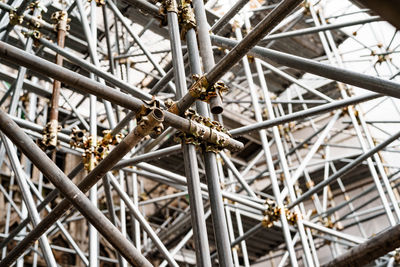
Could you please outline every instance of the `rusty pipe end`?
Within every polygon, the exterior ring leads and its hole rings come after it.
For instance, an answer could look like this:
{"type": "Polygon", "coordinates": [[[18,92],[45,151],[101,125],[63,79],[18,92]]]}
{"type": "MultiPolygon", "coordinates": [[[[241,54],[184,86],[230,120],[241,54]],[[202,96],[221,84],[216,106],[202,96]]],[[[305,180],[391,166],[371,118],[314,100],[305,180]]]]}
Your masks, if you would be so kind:
{"type": "Polygon", "coordinates": [[[164,118],[164,112],[159,108],[154,108],[150,114],[149,114],[152,118],[158,122],[163,122],[164,118]]]}
{"type": "Polygon", "coordinates": [[[209,103],[210,105],[211,112],[214,114],[221,114],[223,111],[222,102],[221,98],[217,93],[217,96],[211,98],[209,103]]]}

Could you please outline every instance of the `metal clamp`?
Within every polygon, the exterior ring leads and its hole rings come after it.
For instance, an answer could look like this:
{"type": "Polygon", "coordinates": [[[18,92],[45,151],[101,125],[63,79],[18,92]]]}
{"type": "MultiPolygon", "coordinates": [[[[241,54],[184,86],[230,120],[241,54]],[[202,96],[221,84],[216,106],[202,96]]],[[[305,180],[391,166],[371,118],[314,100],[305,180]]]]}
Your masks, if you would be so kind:
{"type": "Polygon", "coordinates": [[[281,218],[280,217],[282,210],[277,204],[275,201],[268,199],[267,199],[265,203],[266,210],[265,208],[264,213],[264,217],[261,222],[264,228],[270,228],[275,224],[273,223],[277,221],[281,218]]]}
{"type": "Polygon", "coordinates": [[[58,124],[58,120],[51,120],[51,121],[47,123],[43,131],[43,136],[39,143],[39,144],[43,151],[50,150],[54,150],[59,144],[58,138],[58,133],[61,129],[61,128],[58,124]]]}
{"type": "Polygon", "coordinates": [[[279,220],[282,213],[283,212],[289,224],[294,225],[298,221],[299,217],[299,215],[295,212],[290,211],[287,207],[283,207],[283,208],[279,207],[275,201],[268,199],[267,199],[265,203],[266,208],[264,211],[264,217],[261,222],[261,223],[265,228],[269,228],[273,226],[273,223],[278,221],[279,220]]]}
{"type": "Polygon", "coordinates": [[[207,152],[212,152],[216,153],[225,148],[227,140],[230,138],[230,134],[228,132],[219,122],[210,120],[210,119],[199,115],[192,109],[188,109],[185,113],[185,117],[190,120],[190,126],[189,133],[179,132],[175,135],[175,141],[177,142],[195,145],[197,149],[202,149],[207,152]]]}
{"type": "Polygon", "coordinates": [[[196,28],[196,22],[195,17],[192,6],[191,5],[191,1],[189,0],[182,0],[181,2],[181,6],[179,7],[179,11],[178,16],[181,29],[181,39],[184,40],[187,33],[190,29],[195,28],[196,28]]]}
{"type": "Polygon", "coordinates": [[[177,14],[179,14],[178,6],[176,0],[160,0],[161,4],[159,10],[159,16],[157,17],[160,21],[160,27],[163,27],[168,25],[167,14],[169,12],[174,12],[177,14]]]}
{"type": "Polygon", "coordinates": [[[111,146],[115,146],[119,144],[123,138],[123,134],[112,135],[110,131],[103,131],[103,138],[97,141],[97,142],[94,146],[93,141],[93,137],[88,135],[85,130],[81,130],[74,128],[71,134],[70,144],[71,148],[81,148],[85,151],[82,154],[82,160],[84,164],[85,169],[89,171],[108,155],[109,151],[111,150],[111,146]]]}
{"type": "MultiPolygon", "coordinates": [[[[106,0],[95,0],[96,4],[98,7],[103,6],[106,4],[105,1],[106,0]]],[[[91,0],[88,0],[88,2],[91,2],[91,0]]]]}
{"type": "Polygon", "coordinates": [[[167,14],[165,9],[163,5],[162,4],[159,8],[159,16],[157,16],[158,21],[159,19],[160,25],[158,26],[163,27],[168,25],[167,17],[167,14]]]}
{"type": "Polygon", "coordinates": [[[68,18],[68,13],[65,11],[61,10],[61,11],[54,12],[51,16],[51,20],[55,21],[54,30],[56,31],[61,30],[65,31],[69,31],[70,27],[70,25],[68,24],[71,20],[72,19],[68,18]]]}
{"type": "Polygon", "coordinates": [[[218,93],[222,99],[222,93],[224,93],[228,91],[228,87],[221,81],[216,82],[213,86],[209,86],[209,84],[205,73],[203,76],[195,75],[191,76],[195,81],[189,89],[189,94],[190,92],[191,96],[202,101],[207,102],[213,97],[216,97],[218,93]]]}
{"type": "Polygon", "coordinates": [[[393,257],[396,264],[400,264],[400,250],[398,249],[396,249],[394,254],[393,257]]]}
{"type": "Polygon", "coordinates": [[[285,208],[285,212],[286,218],[289,224],[291,225],[295,225],[299,218],[299,215],[295,212],[290,211],[289,209],[285,208]]]}
{"type": "Polygon", "coordinates": [[[162,4],[167,12],[174,12],[178,14],[179,10],[178,12],[178,6],[176,0],[163,0],[162,3],[162,4]]]}
{"type": "Polygon", "coordinates": [[[9,13],[9,23],[14,26],[17,25],[21,25],[23,22],[23,15],[18,15],[15,11],[11,10],[9,13]]]}
{"type": "MultiPolygon", "coordinates": [[[[141,109],[136,115],[136,119],[139,126],[139,122],[144,121],[148,118],[146,116],[150,114],[153,110],[157,108],[158,110],[160,107],[160,103],[158,100],[154,99],[153,99],[149,101],[144,101],[143,99],[144,104],[142,105],[141,109]]],[[[153,128],[151,136],[152,135],[156,135],[156,136],[162,133],[164,129],[162,122],[155,127],[153,128]]]]}

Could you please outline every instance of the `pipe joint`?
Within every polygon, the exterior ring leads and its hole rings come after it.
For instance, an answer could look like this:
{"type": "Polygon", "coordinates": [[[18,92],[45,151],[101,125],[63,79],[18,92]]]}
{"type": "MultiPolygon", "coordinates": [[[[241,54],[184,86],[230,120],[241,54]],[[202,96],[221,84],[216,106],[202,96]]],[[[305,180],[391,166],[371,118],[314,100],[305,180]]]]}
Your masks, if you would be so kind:
{"type": "Polygon", "coordinates": [[[229,140],[231,140],[231,137],[228,132],[219,122],[210,120],[211,119],[198,115],[194,110],[190,109],[185,112],[185,116],[188,118],[190,123],[189,130],[187,133],[183,132],[179,132],[175,135],[175,139],[177,142],[195,145],[198,149],[202,149],[206,152],[212,152],[216,153],[225,148],[232,150],[237,150],[237,148],[234,148],[229,140]]]}
{"type": "Polygon", "coordinates": [[[181,40],[185,40],[187,32],[191,29],[196,28],[196,22],[195,17],[192,6],[191,5],[191,1],[189,0],[182,0],[179,9],[178,17],[181,30],[181,40]]]}
{"type": "Polygon", "coordinates": [[[61,129],[61,128],[58,124],[58,120],[50,120],[46,125],[43,131],[43,136],[41,140],[39,140],[39,145],[42,149],[43,151],[50,150],[50,151],[56,149],[59,145],[58,137],[58,133],[61,129]]]}
{"type": "Polygon", "coordinates": [[[17,25],[21,25],[23,22],[23,15],[18,15],[16,11],[12,10],[9,13],[9,23],[14,26],[17,25]]]}
{"type": "Polygon", "coordinates": [[[206,74],[202,75],[204,76],[194,75],[193,74],[193,78],[195,81],[189,89],[189,92],[192,97],[205,102],[209,103],[211,99],[218,96],[222,97],[222,93],[226,92],[228,91],[228,87],[221,81],[216,82],[214,85],[210,86],[207,79],[206,74]]]}
{"type": "Polygon", "coordinates": [[[51,16],[51,21],[52,19],[55,23],[54,25],[54,29],[55,31],[59,31],[61,30],[67,32],[65,31],[69,31],[70,27],[69,23],[71,20],[68,16],[67,12],[62,10],[63,11],[58,11],[53,13],[51,16]]]}
{"type": "MultiPolygon", "coordinates": [[[[144,127],[147,120],[149,120],[149,114],[153,114],[151,115],[155,118],[152,119],[157,119],[157,115],[158,116],[163,119],[164,115],[162,110],[160,108],[160,103],[157,99],[153,99],[149,101],[143,101],[144,103],[139,111],[136,115],[137,124],[140,125],[140,123],[142,123],[144,127]]],[[[158,123],[152,128],[151,135],[153,137],[160,135],[163,131],[164,127],[162,123],[158,123]]],[[[146,136],[148,134],[146,134],[142,136],[146,136]]]]}

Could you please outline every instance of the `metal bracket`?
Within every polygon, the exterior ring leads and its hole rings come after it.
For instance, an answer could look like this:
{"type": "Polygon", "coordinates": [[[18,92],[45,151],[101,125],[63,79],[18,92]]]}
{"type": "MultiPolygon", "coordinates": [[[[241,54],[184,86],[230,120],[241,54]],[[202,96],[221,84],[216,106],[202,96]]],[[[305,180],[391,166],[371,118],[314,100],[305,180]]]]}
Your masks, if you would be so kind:
{"type": "MultiPolygon", "coordinates": [[[[96,4],[98,7],[103,6],[106,4],[105,1],[106,0],[95,0],[96,4]]],[[[88,2],[91,2],[93,0],[88,0],[88,2]]]]}
{"type": "Polygon", "coordinates": [[[11,10],[9,13],[9,23],[14,26],[17,25],[21,25],[23,22],[23,17],[25,16],[21,15],[19,16],[15,11],[11,10]]]}
{"type": "Polygon", "coordinates": [[[181,6],[179,7],[179,11],[178,15],[181,31],[181,39],[184,40],[187,33],[190,29],[195,28],[196,28],[196,22],[194,13],[191,5],[191,1],[189,0],[182,0],[181,2],[181,6]]]}
{"type": "Polygon", "coordinates": [[[283,211],[289,224],[294,225],[298,221],[299,217],[300,216],[296,213],[291,211],[286,207],[282,207],[284,208],[279,207],[275,201],[270,199],[267,199],[265,203],[266,208],[264,211],[264,217],[261,222],[261,223],[265,228],[269,228],[273,226],[273,223],[278,221],[279,220],[282,213],[283,211]]]}
{"type": "Polygon", "coordinates": [[[89,171],[92,169],[92,165],[95,167],[100,161],[106,157],[111,149],[111,146],[115,146],[120,143],[124,136],[121,134],[112,135],[110,130],[103,131],[103,138],[100,140],[98,140],[96,145],[93,144],[93,140],[92,136],[88,136],[87,131],[74,128],[71,134],[70,144],[71,148],[81,148],[85,151],[82,154],[82,160],[84,164],[85,169],[89,171]],[[93,164],[91,163],[93,155],[95,160],[94,160],[93,164]]]}
{"type": "Polygon", "coordinates": [[[282,211],[280,207],[279,208],[277,204],[275,201],[268,199],[267,199],[265,203],[266,208],[264,211],[264,217],[261,222],[262,226],[265,228],[271,228],[273,225],[273,223],[279,220],[282,211]]]}
{"type": "Polygon", "coordinates": [[[40,147],[45,151],[48,150],[52,150],[56,149],[57,146],[59,146],[58,135],[57,137],[59,130],[60,132],[61,128],[58,124],[58,120],[51,120],[51,121],[47,123],[43,131],[43,136],[41,140],[39,142],[40,147]]]}
{"type": "Polygon", "coordinates": [[[68,16],[67,12],[62,10],[63,11],[58,11],[53,13],[51,16],[51,20],[55,21],[54,30],[56,31],[61,30],[65,31],[69,31],[70,27],[70,25],[68,24],[71,20],[68,16]]]}
{"type": "Polygon", "coordinates": [[[221,81],[216,82],[213,86],[210,86],[207,79],[206,74],[205,74],[201,76],[197,75],[193,75],[192,77],[195,81],[189,89],[189,92],[191,96],[202,101],[207,102],[213,97],[216,97],[218,93],[222,99],[222,93],[224,93],[228,91],[228,87],[221,81]]]}
{"type": "Polygon", "coordinates": [[[160,27],[163,27],[168,25],[167,14],[169,12],[174,12],[178,14],[179,14],[178,6],[176,0],[160,0],[161,4],[159,10],[159,14],[158,18],[160,21],[160,27]]]}
{"type": "MultiPolygon", "coordinates": [[[[148,101],[141,100],[145,103],[141,106],[141,110],[136,114],[136,119],[138,123],[138,126],[141,121],[145,121],[147,118],[146,116],[151,113],[153,109],[158,108],[160,108],[160,102],[157,100],[153,98],[152,100],[148,101]]],[[[160,124],[153,128],[152,136],[155,135],[155,136],[159,135],[163,132],[164,128],[163,124],[161,122],[160,124]]]]}
{"type": "Polygon", "coordinates": [[[178,12],[178,6],[176,0],[163,0],[162,3],[162,4],[167,12],[174,12],[178,14],[179,10],[178,12]]]}
{"type": "Polygon", "coordinates": [[[230,134],[228,132],[219,122],[210,120],[211,119],[198,115],[193,109],[189,109],[185,112],[185,116],[190,120],[190,133],[178,132],[175,136],[175,141],[177,142],[195,145],[197,149],[202,149],[207,152],[212,152],[216,153],[225,148],[226,146],[226,141],[230,138],[230,134]],[[207,132],[210,134],[207,137],[208,142],[204,140],[207,132]]]}

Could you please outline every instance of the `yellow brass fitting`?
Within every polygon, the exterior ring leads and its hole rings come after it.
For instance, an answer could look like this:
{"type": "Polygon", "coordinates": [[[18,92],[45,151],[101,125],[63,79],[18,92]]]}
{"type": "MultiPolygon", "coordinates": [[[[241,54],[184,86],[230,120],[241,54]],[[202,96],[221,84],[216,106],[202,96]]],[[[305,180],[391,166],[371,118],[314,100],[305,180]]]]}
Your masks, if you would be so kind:
{"type": "Polygon", "coordinates": [[[12,25],[19,25],[23,23],[23,16],[19,16],[15,11],[11,10],[9,13],[9,23],[12,25]]]}

